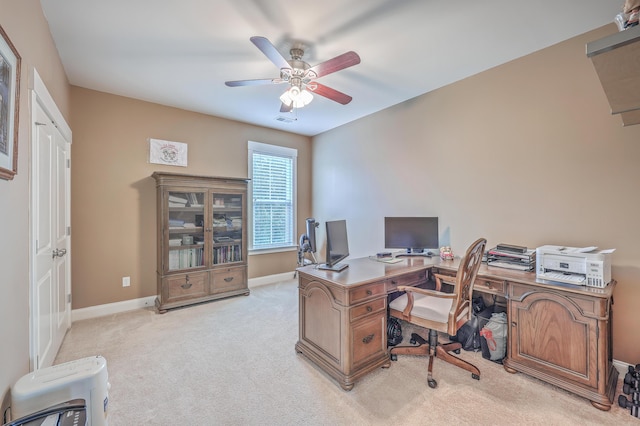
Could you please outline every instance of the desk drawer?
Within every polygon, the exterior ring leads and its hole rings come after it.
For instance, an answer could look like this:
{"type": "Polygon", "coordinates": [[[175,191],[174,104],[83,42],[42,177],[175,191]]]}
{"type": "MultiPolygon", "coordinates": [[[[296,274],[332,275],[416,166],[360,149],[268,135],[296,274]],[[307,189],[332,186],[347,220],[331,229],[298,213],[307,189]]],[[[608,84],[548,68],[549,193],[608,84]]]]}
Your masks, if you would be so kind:
{"type": "Polygon", "coordinates": [[[386,295],[386,290],[384,282],[375,283],[363,286],[350,290],[349,295],[350,302],[349,305],[354,305],[371,298],[382,295],[386,295]]]}
{"type": "Polygon", "coordinates": [[[361,365],[365,364],[370,360],[378,358],[386,352],[387,340],[385,327],[386,321],[386,313],[378,313],[352,325],[352,340],[350,346],[351,349],[352,369],[351,373],[356,370],[361,365]]]}
{"type": "Polygon", "coordinates": [[[474,290],[481,292],[494,294],[504,296],[506,296],[506,282],[504,281],[489,279],[481,277],[477,277],[474,284],[474,290]]]}
{"type": "Polygon", "coordinates": [[[427,280],[427,270],[420,270],[422,271],[417,271],[406,274],[396,277],[391,278],[387,280],[387,293],[396,292],[398,286],[416,286],[420,284],[424,284],[427,280]]]}
{"type": "Polygon", "coordinates": [[[377,312],[386,310],[386,298],[380,298],[357,306],[350,309],[350,321],[354,321],[359,319],[365,316],[377,312]]]}

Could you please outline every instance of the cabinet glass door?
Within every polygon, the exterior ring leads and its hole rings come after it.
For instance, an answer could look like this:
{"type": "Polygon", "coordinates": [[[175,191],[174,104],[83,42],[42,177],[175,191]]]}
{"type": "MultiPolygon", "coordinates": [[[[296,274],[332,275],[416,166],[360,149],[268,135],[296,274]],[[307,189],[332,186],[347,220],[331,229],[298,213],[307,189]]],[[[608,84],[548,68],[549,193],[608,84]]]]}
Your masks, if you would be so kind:
{"type": "Polygon", "coordinates": [[[168,263],[168,271],[182,270],[202,267],[205,262],[204,243],[205,245],[204,232],[205,226],[204,222],[205,192],[186,192],[168,191],[168,263]]]}
{"type": "Polygon", "coordinates": [[[242,255],[243,217],[243,194],[213,193],[212,198],[212,236],[213,240],[212,261],[213,264],[222,264],[243,261],[242,255]]]}

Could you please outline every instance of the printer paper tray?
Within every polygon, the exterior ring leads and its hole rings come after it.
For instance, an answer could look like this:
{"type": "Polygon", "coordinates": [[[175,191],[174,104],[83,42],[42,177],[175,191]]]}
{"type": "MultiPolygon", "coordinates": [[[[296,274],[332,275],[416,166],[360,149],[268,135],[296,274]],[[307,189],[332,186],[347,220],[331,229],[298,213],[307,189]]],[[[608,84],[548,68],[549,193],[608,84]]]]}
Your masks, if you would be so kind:
{"type": "Polygon", "coordinates": [[[552,281],[556,281],[570,284],[579,285],[586,285],[586,278],[584,275],[576,274],[567,274],[562,272],[558,272],[548,271],[550,272],[539,273],[536,278],[552,281]]]}

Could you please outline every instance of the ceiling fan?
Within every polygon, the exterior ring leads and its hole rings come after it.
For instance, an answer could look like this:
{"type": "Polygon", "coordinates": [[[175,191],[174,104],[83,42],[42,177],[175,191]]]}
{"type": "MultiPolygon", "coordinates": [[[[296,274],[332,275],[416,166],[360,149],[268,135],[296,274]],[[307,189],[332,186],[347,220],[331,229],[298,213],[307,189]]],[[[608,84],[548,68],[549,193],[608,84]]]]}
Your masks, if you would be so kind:
{"type": "Polygon", "coordinates": [[[315,81],[318,78],[333,73],[360,63],[360,58],[357,53],[350,51],[312,67],[301,59],[304,55],[304,45],[295,45],[290,50],[291,60],[286,60],[271,42],[265,37],[255,36],[250,38],[251,42],[262,51],[265,56],[280,69],[280,78],[228,81],[224,83],[230,87],[257,85],[289,83],[290,87],[279,97],[282,102],[280,112],[289,112],[296,108],[300,108],[308,104],[313,99],[312,92],[344,105],[348,104],[352,99],[352,97],[315,81]]]}

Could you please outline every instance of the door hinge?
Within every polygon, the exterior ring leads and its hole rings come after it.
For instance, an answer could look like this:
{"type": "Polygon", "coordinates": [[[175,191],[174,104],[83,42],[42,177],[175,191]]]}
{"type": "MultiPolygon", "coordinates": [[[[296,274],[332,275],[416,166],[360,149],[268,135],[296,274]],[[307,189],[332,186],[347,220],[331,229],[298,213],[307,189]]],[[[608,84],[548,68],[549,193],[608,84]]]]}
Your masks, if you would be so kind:
{"type": "Polygon", "coordinates": [[[67,235],[70,236],[71,234],[71,227],[69,226],[67,226],[67,235]]]}
{"type": "Polygon", "coordinates": [[[67,168],[70,168],[70,159],[67,159],[67,168]]]}
{"type": "Polygon", "coordinates": [[[70,292],[67,296],[67,303],[71,304],[72,300],[72,296],[70,292]]]}

